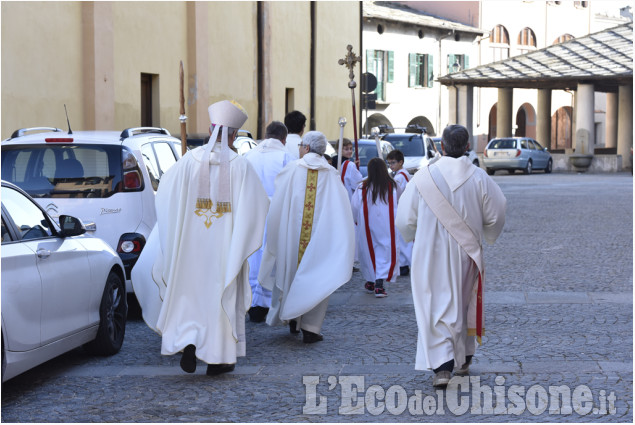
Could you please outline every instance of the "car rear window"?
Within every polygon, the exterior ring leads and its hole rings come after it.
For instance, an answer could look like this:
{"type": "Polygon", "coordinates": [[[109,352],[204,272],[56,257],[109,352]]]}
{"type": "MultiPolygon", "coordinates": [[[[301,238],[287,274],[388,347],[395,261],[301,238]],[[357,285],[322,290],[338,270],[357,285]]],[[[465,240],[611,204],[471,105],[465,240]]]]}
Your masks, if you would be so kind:
{"type": "Polygon", "coordinates": [[[492,142],[489,147],[489,149],[515,149],[516,147],[516,140],[514,139],[499,139],[492,141],[492,142]]]}
{"type": "Polygon", "coordinates": [[[25,145],[3,146],[1,165],[2,179],[14,183],[35,198],[103,198],[108,197],[120,190],[122,177],[122,155],[120,146],[96,145],[48,144],[44,145],[25,145]]]}
{"type": "Polygon", "coordinates": [[[423,140],[421,136],[417,134],[404,134],[402,135],[392,135],[384,137],[384,140],[388,141],[392,144],[394,148],[401,151],[404,156],[423,156],[425,155],[424,151],[423,140]]]}

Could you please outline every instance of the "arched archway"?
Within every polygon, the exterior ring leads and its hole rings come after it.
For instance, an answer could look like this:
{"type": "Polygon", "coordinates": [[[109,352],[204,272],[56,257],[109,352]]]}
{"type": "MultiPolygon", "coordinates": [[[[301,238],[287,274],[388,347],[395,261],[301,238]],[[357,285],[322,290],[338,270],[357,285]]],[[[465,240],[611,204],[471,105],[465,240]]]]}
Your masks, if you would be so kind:
{"type": "Polygon", "coordinates": [[[523,103],[518,110],[516,116],[516,127],[515,136],[520,137],[528,137],[535,138],[536,134],[536,113],[534,107],[528,103],[523,103]]]}
{"type": "Polygon", "coordinates": [[[496,137],[497,125],[497,104],[498,103],[494,104],[490,110],[488,124],[488,142],[492,139],[496,137]]]}
{"type": "Polygon", "coordinates": [[[572,147],[572,107],[568,106],[565,106],[558,109],[551,117],[551,142],[552,150],[564,150],[572,147]]]}
{"type": "MultiPolygon", "coordinates": [[[[363,133],[368,137],[371,133],[371,129],[380,125],[385,125],[392,128],[392,123],[382,114],[378,113],[374,113],[368,117],[363,127],[363,133]]],[[[387,130],[388,133],[392,133],[395,131],[391,129],[387,130]]]]}
{"type": "Polygon", "coordinates": [[[425,117],[421,116],[418,116],[414,118],[408,123],[409,127],[411,125],[417,125],[426,128],[426,132],[429,136],[433,137],[437,135],[436,134],[433,126],[431,122],[425,117]]]}

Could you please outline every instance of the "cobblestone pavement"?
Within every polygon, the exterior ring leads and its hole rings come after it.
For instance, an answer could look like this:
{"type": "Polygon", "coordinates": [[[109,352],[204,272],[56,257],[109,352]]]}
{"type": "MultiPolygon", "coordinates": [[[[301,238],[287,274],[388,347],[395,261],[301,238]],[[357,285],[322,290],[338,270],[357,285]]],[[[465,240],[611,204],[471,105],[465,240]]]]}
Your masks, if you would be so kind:
{"type": "Polygon", "coordinates": [[[78,349],[2,384],[2,422],[399,422],[629,422],[633,421],[633,285],[633,180],[630,174],[494,175],[508,199],[508,216],[504,231],[495,245],[486,247],[487,284],[485,293],[486,335],[471,368],[470,377],[454,383],[443,392],[432,389],[432,372],[414,371],[416,325],[408,278],[401,277],[386,288],[390,296],[380,300],[364,293],[359,272],[332,296],[323,330],[325,341],[307,346],[285,328],[247,322],[248,356],[240,359],[234,372],[218,377],[206,377],[203,362],[192,376],[180,371],[179,356],[160,356],[160,339],[137,316],[129,319],[124,346],[119,354],[108,358],[95,358],[78,349]]]}

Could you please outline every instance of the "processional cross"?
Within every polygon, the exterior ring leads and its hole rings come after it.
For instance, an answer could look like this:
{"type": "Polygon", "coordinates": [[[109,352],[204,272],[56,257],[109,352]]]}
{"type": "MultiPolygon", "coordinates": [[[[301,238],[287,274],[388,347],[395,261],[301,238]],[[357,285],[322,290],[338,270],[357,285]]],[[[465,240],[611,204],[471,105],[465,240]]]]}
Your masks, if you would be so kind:
{"type": "Polygon", "coordinates": [[[346,66],[349,70],[349,79],[348,86],[351,90],[352,98],[353,124],[354,134],[354,138],[355,158],[359,160],[358,151],[358,140],[357,136],[356,113],[355,97],[354,90],[356,86],[356,83],[354,79],[354,70],[357,63],[361,63],[361,56],[357,56],[352,52],[353,46],[348,44],[347,49],[348,51],[344,59],[339,59],[338,64],[346,66]]]}

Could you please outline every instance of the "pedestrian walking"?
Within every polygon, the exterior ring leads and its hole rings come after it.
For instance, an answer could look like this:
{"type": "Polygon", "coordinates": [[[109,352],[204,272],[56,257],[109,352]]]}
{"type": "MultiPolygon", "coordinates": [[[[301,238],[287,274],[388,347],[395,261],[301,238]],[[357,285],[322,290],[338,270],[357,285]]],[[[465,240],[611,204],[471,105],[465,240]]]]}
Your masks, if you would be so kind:
{"type": "Polygon", "coordinates": [[[397,207],[397,191],[395,181],[390,177],[383,159],[373,157],[368,163],[368,177],[362,181],[353,195],[351,202],[352,210],[356,225],[356,241],[361,273],[366,282],[365,289],[370,293],[374,293],[376,298],[382,298],[387,296],[384,286],[384,282],[394,282],[397,276],[396,269],[399,255],[396,237],[395,218],[397,207]]]}
{"type": "Polygon", "coordinates": [[[261,246],[269,199],[253,167],[243,158],[231,150],[238,130],[248,117],[240,105],[234,102],[222,101],[211,105],[208,110],[211,122],[211,138],[208,144],[188,152],[163,175],[156,196],[157,223],[139,261],[133,270],[132,281],[147,324],[162,336],[161,351],[162,355],[172,355],[183,351],[180,363],[182,369],[190,374],[196,371],[197,357],[208,364],[206,374],[213,375],[233,370],[238,357],[246,355],[245,317],[251,301],[247,257],[261,246]]]}
{"type": "Polygon", "coordinates": [[[272,325],[289,324],[291,334],[302,332],[305,344],[322,341],[321,329],[325,317],[329,296],[339,287],[350,280],[352,273],[354,246],[353,220],[347,195],[336,170],[328,164],[323,155],[328,142],[322,132],[310,131],[304,135],[300,148],[300,159],[287,165],[278,176],[275,183],[275,190],[267,220],[267,238],[258,279],[262,286],[273,291],[271,308],[267,316],[267,324],[272,325]],[[333,245],[333,234],[338,236],[337,245],[333,245]]]}
{"type": "Polygon", "coordinates": [[[288,113],[284,119],[284,123],[288,130],[288,134],[285,146],[290,155],[295,159],[300,159],[299,150],[299,146],[301,143],[307,120],[306,116],[301,112],[296,110],[288,113]]]}
{"type": "Polygon", "coordinates": [[[416,361],[415,370],[433,369],[435,375],[433,381],[435,387],[446,387],[456,364],[456,374],[467,374],[476,348],[475,336],[481,342],[483,331],[483,293],[485,281],[482,245],[482,238],[492,244],[502,231],[505,219],[506,200],[501,190],[485,171],[473,165],[464,154],[468,148],[469,134],[464,126],[451,125],[445,128],[442,137],[443,156],[434,158],[417,172],[400,199],[396,220],[397,226],[406,241],[414,241],[412,257],[411,284],[418,329],[416,361]]]}
{"type": "MultiPolygon", "coordinates": [[[[254,168],[264,187],[270,200],[273,196],[275,188],[275,179],[281,171],[293,158],[285,148],[287,133],[287,127],[280,121],[273,121],[266,127],[265,138],[258,146],[247,153],[245,157],[254,168]]],[[[262,287],[257,280],[266,238],[266,229],[263,238],[263,246],[249,257],[249,280],[252,291],[252,300],[251,307],[248,312],[251,322],[264,322],[271,305],[271,291],[262,287]]]]}

